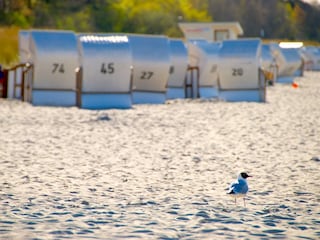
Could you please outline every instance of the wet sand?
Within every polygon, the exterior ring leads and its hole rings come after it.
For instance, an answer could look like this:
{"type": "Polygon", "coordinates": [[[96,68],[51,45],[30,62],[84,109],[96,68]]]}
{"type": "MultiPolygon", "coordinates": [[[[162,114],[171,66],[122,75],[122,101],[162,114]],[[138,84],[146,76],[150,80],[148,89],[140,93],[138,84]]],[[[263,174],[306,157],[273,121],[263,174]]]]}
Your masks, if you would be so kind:
{"type": "Polygon", "coordinates": [[[92,111],[74,108],[44,107],[35,107],[19,101],[0,100],[0,239],[219,239],[320,239],[320,73],[307,72],[304,77],[295,79],[300,87],[294,89],[291,85],[279,84],[267,88],[267,103],[230,103],[218,101],[192,100],[175,100],[163,105],[135,105],[131,110],[114,110],[92,111]],[[245,208],[240,200],[236,206],[226,192],[229,184],[242,169],[254,176],[248,180],[250,189],[245,208]]]}

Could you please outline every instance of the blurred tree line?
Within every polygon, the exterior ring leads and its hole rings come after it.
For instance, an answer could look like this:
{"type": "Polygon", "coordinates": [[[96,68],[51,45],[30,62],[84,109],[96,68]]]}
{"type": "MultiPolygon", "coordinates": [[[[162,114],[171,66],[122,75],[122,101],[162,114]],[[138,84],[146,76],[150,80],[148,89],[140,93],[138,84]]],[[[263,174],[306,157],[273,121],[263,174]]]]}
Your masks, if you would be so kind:
{"type": "Polygon", "coordinates": [[[222,21],[239,21],[244,30],[244,37],[260,37],[274,39],[307,40],[320,41],[320,6],[310,5],[298,0],[164,0],[154,0],[150,1],[142,0],[0,0],[0,26],[16,26],[23,29],[34,28],[43,28],[66,29],[82,32],[121,32],[163,34],[173,37],[183,36],[178,27],[178,21],[197,21],[201,22],[222,21]]]}
{"type": "Polygon", "coordinates": [[[243,28],[245,37],[260,37],[272,39],[305,40],[320,41],[320,5],[311,5],[299,0],[217,0],[209,0],[208,12],[210,16],[213,16],[215,21],[239,21],[243,28]]]}
{"type": "Polygon", "coordinates": [[[177,24],[179,18],[191,21],[212,21],[207,10],[208,2],[200,0],[154,0],[150,1],[140,0],[0,0],[0,25],[14,25],[23,28],[49,28],[74,30],[78,32],[125,32],[138,33],[165,34],[171,36],[181,36],[177,24]]]}

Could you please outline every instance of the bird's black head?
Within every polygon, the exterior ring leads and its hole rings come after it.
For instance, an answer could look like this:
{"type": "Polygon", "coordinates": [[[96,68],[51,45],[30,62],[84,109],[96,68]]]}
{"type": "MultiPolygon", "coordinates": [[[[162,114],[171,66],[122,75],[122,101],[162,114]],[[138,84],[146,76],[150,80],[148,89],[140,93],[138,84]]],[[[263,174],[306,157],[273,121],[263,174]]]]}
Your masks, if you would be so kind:
{"type": "Polygon", "coordinates": [[[240,174],[242,178],[247,179],[245,178],[251,177],[253,177],[244,172],[241,172],[240,174]]]}

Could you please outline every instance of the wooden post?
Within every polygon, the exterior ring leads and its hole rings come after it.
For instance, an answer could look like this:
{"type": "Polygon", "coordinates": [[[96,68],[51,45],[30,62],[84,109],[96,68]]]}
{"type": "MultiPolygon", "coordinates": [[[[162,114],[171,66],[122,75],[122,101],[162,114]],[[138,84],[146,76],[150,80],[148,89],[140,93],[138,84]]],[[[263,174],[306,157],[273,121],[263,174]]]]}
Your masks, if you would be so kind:
{"type": "Polygon", "coordinates": [[[75,70],[76,74],[76,104],[80,109],[82,105],[81,97],[82,99],[82,71],[82,67],[79,67],[75,70]]]}

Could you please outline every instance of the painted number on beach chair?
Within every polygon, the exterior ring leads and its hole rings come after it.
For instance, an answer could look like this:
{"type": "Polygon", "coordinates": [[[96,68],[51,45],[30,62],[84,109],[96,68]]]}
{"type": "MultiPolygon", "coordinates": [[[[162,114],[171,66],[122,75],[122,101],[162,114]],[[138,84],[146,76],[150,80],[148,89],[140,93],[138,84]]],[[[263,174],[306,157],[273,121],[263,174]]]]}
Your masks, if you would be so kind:
{"type": "Polygon", "coordinates": [[[143,71],[141,74],[141,75],[140,79],[144,80],[148,80],[151,79],[154,73],[150,71],[143,71]]]}
{"type": "Polygon", "coordinates": [[[65,64],[59,63],[53,63],[52,73],[54,74],[55,73],[63,73],[65,72],[64,65],[65,64]]]}
{"type": "Polygon", "coordinates": [[[104,74],[113,74],[115,70],[114,65],[114,63],[112,62],[107,64],[106,63],[102,63],[100,72],[104,74]]]}
{"type": "Polygon", "coordinates": [[[243,69],[241,68],[232,68],[232,76],[242,76],[243,74],[243,69]]]}

